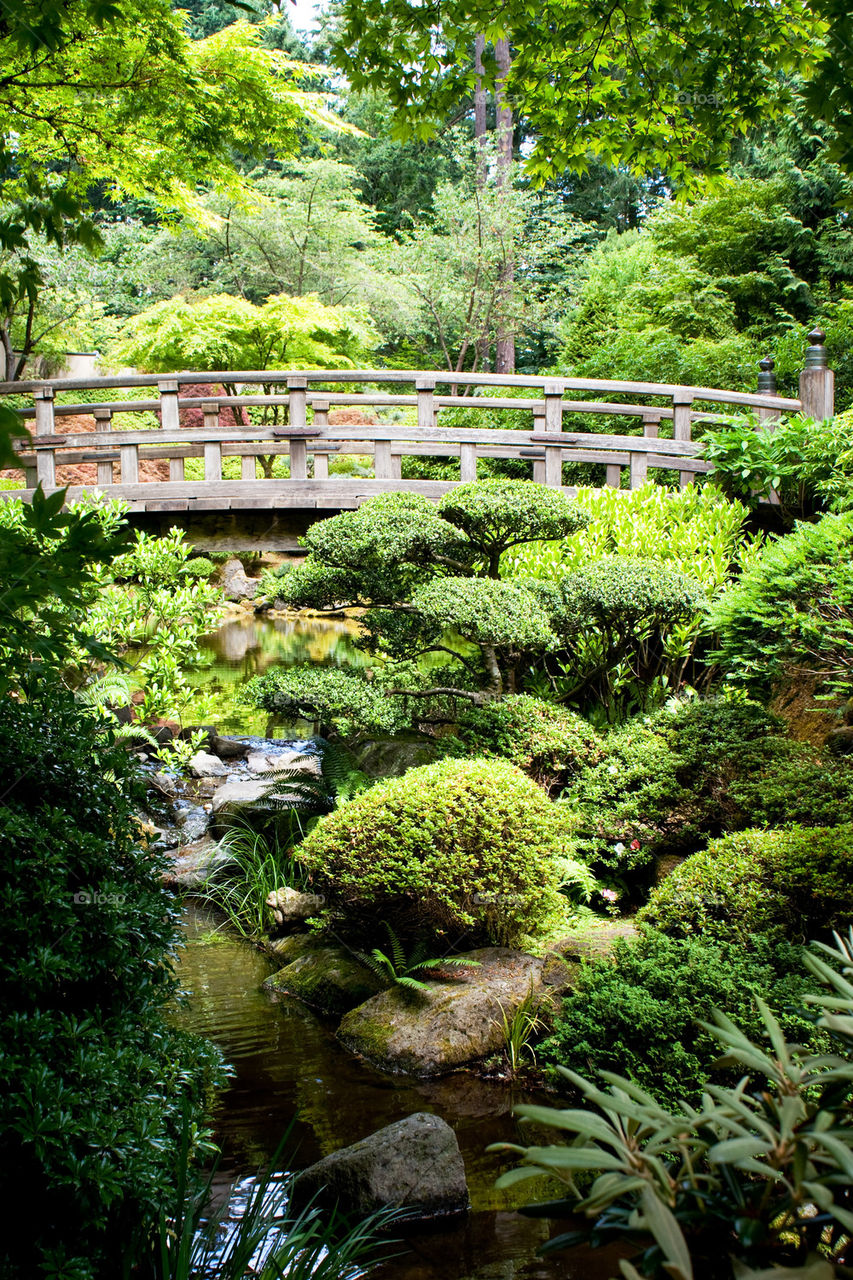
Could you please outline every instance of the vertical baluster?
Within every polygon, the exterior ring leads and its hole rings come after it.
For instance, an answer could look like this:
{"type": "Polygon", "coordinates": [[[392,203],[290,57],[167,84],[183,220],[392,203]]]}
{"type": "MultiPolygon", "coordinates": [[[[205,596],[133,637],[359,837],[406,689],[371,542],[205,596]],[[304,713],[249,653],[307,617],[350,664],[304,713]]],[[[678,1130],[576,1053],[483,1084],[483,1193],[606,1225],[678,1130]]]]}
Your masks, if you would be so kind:
{"type": "MultiPolygon", "coordinates": [[[[112,411],[108,409],[96,408],[93,411],[96,432],[104,432],[112,430],[112,411]]],[[[113,485],[113,464],[111,460],[97,462],[97,483],[99,487],[113,485]]]]}
{"type": "MultiPolygon", "coordinates": [[[[289,399],[289,422],[291,427],[303,429],[307,426],[307,377],[292,377],[287,380],[289,399]]],[[[290,479],[307,480],[307,452],[305,439],[291,438],[289,443],[290,455],[290,479]]]]}
{"type": "MultiPolygon", "coordinates": [[[[325,436],[328,429],[328,423],[329,401],[316,400],[313,404],[313,424],[315,428],[321,430],[325,436]]],[[[329,474],[328,453],[313,453],[313,471],[314,479],[327,479],[329,474]]]]}
{"type": "MultiPolygon", "coordinates": [[[[533,408],[533,422],[534,434],[538,434],[544,432],[545,428],[545,405],[533,408]]],[[[545,484],[545,462],[544,457],[541,460],[537,459],[533,459],[532,476],[534,482],[540,484],[545,484]]]]}
{"type": "Polygon", "coordinates": [[[477,448],[476,444],[468,444],[464,443],[460,445],[460,475],[463,482],[477,481],[477,448]]]}
{"type": "Polygon", "coordinates": [[[546,446],[544,468],[545,475],[544,482],[548,487],[560,487],[562,483],[562,448],[546,446]]]}
{"type": "Polygon", "coordinates": [[[545,382],[544,387],[545,413],[545,431],[550,432],[562,432],[563,399],[562,394],[562,384],[557,382],[545,382]]]}
{"type": "Polygon", "coordinates": [[[622,469],[620,464],[615,464],[611,463],[606,465],[606,486],[618,489],[621,487],[621,473],[622,469]]]}
{"type": "MultiPolygon", "coordinates": [[[[682,391],[673,394],[673,439],[679,441],[690,441],[692,437],[691,423],[693,418],[691,408],[693,400],[693,396],[682,391]]],[[[679,474],[680,487],[684,488],[692,482],[693,472],[681,470],[679,474]]]]}
{"type": "MultiPolygon", "coordinates": [[[[35,416],[35,438],[51,435],[55,434],[54,399],[54,389],[50,386],[46,385],[35,389],[34,394],[35,416]]],[[[36,466],[37,480],[45,490],[56,488],[55,448],[49,448],[38,448],[36,452],[36,466]]]]}
{"type": "Polygon", "coordinates": [[[659,412],[652,411],[643,414],[643,433],[646,438],[658,438],[659,434],[659,429],[662,415],[659,412]]]}
{"type": "Polygon", "coordinates": [[[376,440],[374,444],[374,474],[377,479],[392,479],[391,441],[376,440]]]}
{"type": "Polygon", "coordinates": [[[416,379],[415,384],[417,395],[417,424],[420,430],[432,430],[436,423],[434,399],[435,379],[426,377],[416,379]]]}
{"type": "Polygon", "coordinates": [[[647,481],[648,465],[648,455],[643,452],[630,452],[630,486],[632,490],[642,487],[647,481]]]}
{"type": "Polygon", "coordinates": [[[122,485],[135,485],[139,483],[138,459],[138,446],[134,444],[120,445],[120,473],[122,485]]]}
{"type": "MultiPolygon", "coordinates": [[[[222,446],[221,441],[204,441],[204,478],[206,482],[222,481],[222,446]]],[[[202,406],[204,431],[213,431],[219,429],[219,405],[217,401],[205,401],[202,406]]]]}
{"type": "MultiPolygon", "coordinates": [[[[170,379],[158,382],[158,387],[160,398],[160,410],[161,428],[164,440],[169,434],[173,436],[181,431],[178,397],[178,380],[170,379]]],[[[169,480],[179,482],[184,480],[184,458],[169,458],[169,480]]]]}

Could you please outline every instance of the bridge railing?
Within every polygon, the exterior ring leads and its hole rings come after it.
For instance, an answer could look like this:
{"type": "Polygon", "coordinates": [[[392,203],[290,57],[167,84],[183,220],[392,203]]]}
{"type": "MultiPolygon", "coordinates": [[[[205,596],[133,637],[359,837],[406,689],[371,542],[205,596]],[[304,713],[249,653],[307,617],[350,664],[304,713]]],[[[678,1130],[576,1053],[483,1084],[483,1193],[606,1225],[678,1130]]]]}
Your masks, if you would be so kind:
{"type": "Polygon", "coordinates": [[[25,488],[5,494],[27,497],[39,482],[47,491],[58,486],[57,467],[94,463],[96,487],[146,509],[218,508],[223,506],[354,505],[373,492],[407,487],[436,497],[453,482],[402,479],[403,457],[459,457],[459,481],[476,479],[478,458],[514,458],[529,461],[533,478],[546,485],[561,486],[563,462],[603,464],[608,485],[620,487],[627,467],[631,488],[644,484],[650,466],[673,471],[683,486],[708,468],[693,437],[693,425],[745,410],[771,421],[781,413],[831,408],[832,376],[826,365],[823,334],[815,330],[798,400],[776,395],[771,362],[763,361],[758,393],[644,382],[398,370],[288,370],[185,372],[169,375],[120,375],[95,379],[53,379],[0,385],[0,396],[33,397],[20,410],[33,435],[18,443],[25,488]],[[487,412],[529,413],[529,429],[442,425],[442,410],[454,408],[487,412]],[[403,409],[414,422],[329,423],[329,414],[337,405],[372,410],[403,409]],[[625,420],[643,434],[609,434],[567,429],[568,415],[625,420]],[[373,456],[373,479],[329,474],[329,457],[346,453],[373,456]],[[289,480],[258,477],[258,460],[285,454],[289,459],[289,480]],[[153,429],[123,429],[123,416],[143,411],[158,415],[153,429]],[[94,418],[94,430],[63,432],[63,419],[83,415],[94,418]],[[223,458],[241,457],[240,481],[223,478],[223,458]],[[203,457],[203,480],[186,478],[185,461],[203,457]],[[513,396],[459,394],[462,389],[506,388],[513,396]],[[56,402],[77,391],[98,392],[98,401],[56,402]],[[138,400],[110,398],[110,391],[140,392],[138,400]],[[249,424],[245,410],[261,408],[263,421],[249,424]],[[168,481],[160,468],[144,468],[142,463],[168,461],[168,481]]]}

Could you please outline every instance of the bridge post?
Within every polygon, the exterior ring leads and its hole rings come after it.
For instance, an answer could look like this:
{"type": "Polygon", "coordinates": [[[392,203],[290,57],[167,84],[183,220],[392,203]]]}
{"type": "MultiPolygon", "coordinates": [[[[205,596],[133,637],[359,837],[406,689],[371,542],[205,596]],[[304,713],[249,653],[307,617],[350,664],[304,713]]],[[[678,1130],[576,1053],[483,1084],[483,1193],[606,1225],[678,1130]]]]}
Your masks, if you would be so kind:
{"type": "MultiPolygon", "coordinates": [[[[307,424],[307,377],[292,377],[287,380],[289,399],[289,425],[295,428],[305,428],[307,424]]],[[[289,442],[290,462],[290,480],[307,480],[307,451],[305,439],[291,438],[289,442]]]]}
{"type": "Polygon", "coordinates": [[[805,357],[805,366],[800,375],[799,388],[803,415],[818,421],[834,416],[834,372],[828,368],[825,344],[826,333],[822,329],[816,328],[808,334],[811,345],[807,347],[805,357]]]}
{"type": "MultiPolygon", "coordinates": [[[[99,432],[110,431],[112,427],[112,410],[95,407],[93,411],[93,416],[95,420],[95,429],[99,432]]],[[[97,466],[97,483],[99,487],[113,485],[113,466],[112,461],[98,461],[97,466]]]]}
{"type": "MultiPolygon", "coordinates": [[[[544,455],[540,458],[534,458],[532,466],[532,476],[534,483],[545,485],[546,482],[545,465],[544,455]]],[[[544,432],[546,428],[545,410],[544,406],[533,409],[533,419],[534,433],[540,434],[544,432]]]]}
{"type": "MultiPolygon", "coordinates": [[[[774,396],[778,394],[775,372],[775,361],[767,354],[759,363],[759,371],[757,383],[757,389],[759,394],[774,396]]],[[[780,415],[776,410],[758,406],[756,413],[758,421],[771,426],[778,424],[780,415]]]]}
{"type": "MultiPolygon", "coordinates": [[[[678,391],[672,396],[673,412],[673,439],[679,441],[690,441],[692,437],[692,408],[693,398],[692,394],[682,391],[678,391]]],[[[679,476],[680,487],[684,488],[693,481],[693,473],[689,471],[680,471],[679,476]]]]}
{"type": "Polygon", "coordinates": [[[435,426],[435,415],[434,394],[436,383],[435,378],[422,377],[415,380],[415,385],[417,396],[417,425],[420,430],[432,430],[435,426]]]}
{"type": "MultiPolygon", "coordinates": [[[[158,382],[158,389],[160,396],[160,409],[161,427],[164,432],[180,432],[180,420],[178,398],[178,381],[170,379],[158,382]]],[[[169,480],[180,482],[185,479],[184,464],[184,458],[169,458],[169,480]]],[[[137,483],[136,479],[129,483],[137,483]]]]}
{"type": "MultiPolygon", "coordinates": [[[[328,429],[329,401],[314,400],[313,405],[313,420],[314,426],[324,432],[328,429]]],[[[313,457],[313,471],[314,479],[327,479],[329,475],[328,454],[314,452],[313,457]]]]}
{"type": "MultiPolygon", "coordinates": [[[[54,389],[46,385],[35,389],[34,394],[35,422],[34,444],[39,436],[55,434],[54,399],[54,389]]],[[[55,451],[52,447],[42,449],[36,448],[36,468],[37,482],[41,484],[45,490],[56,487],[55,451]]]]}
{"type": "MultiPolygon", "coordinates": [[[[204,446],[204,476],[205,482],[222,481],[222,446],[220,441],[205,441],[204,446]]],[[[202,405],[204,431],[218,430],[219,425],[219,406],[218,401],[205,401],[202,405]]]]}
{"type": "Polygon", "coordinates": [[[562,432],[562,417],[563,409],[562,384],[555,382],[545,382],[544,387],[545,415],[545,431],[550,432],[562,432]]]}

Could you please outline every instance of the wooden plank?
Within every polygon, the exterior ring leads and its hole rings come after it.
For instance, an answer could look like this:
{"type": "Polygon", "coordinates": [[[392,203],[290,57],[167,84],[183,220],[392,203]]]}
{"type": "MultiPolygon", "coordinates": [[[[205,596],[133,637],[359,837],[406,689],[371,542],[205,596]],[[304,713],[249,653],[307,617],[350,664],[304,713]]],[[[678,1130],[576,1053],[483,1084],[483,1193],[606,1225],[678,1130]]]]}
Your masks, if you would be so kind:
{"type": "Polygon", "coordinates": [[[138,467],[138,447],[134,444],[120,445],[120,470],[121,484],[123,488],[137,485],[139,480],[138,467]]]}
{"type": "Polygon", "coordinates": [[[328,454],[315,452],[313,455],[313,469],[314,479],[326,479],[329,475],[329,463],[328,454]]]}
{"type": "Polygon", "coordinates": [[[544,475],[544,483],[550,487],[560,487],[562,483],[562,471],[563,453],[561,449],[556,447],[546,447],[545,452],[544,475]]]}
{"type": "Polygon", "coordinates": [[[373,446],[374,466],[374,473],[377,478],[392,478],[392,470],[391,441],[375,441],[373,446]]]}
{"type": "Polygon", "coordinates": [[[636,489],[641,487],[647,482],[648,476],[648,455],[641,453],[630,453],[630,485],[631,489],[636,489]]]}
{"type": "Polygon", "coordinates": [[[477,451],[476,446],[468,444],[464,444],[460,446],[460,476],[462,482],[469,482],[476,481],[477,477],[477,451]]]}
{"type": "Polygon", "coordinates": [[[621,466],[617,464],[608,463],[606,467],[606,486],[618,489],[621,487],[621,466]]]}
{"type": "Polygon", "coordinates": [[[307,480],[307,456],[306,441],[292,437],[289,444],[290,464],[290,478],[294,480],[307,480]]]}
{"type": "Polygon", "coordinates": [[[209,442],[204,445],[204,475],[205,481],[220,481],[222,477],[222,458],[221,445],[217,442],[209,442]]]}
{"type": "Polygon", "coordinates": [[[256,459],[254,454],[243,454],[241,458],[241,480],[246,481],[254,481],[256,477],[256,459]]]}
{"type": "Polygon", "coordinates": [[[148,500],[145,505],[147,511],[160,511],[164,512],[175,511],[186,511],[190,505],[190,500],[186,499],[155,499],[153,500],[148,500]]]}

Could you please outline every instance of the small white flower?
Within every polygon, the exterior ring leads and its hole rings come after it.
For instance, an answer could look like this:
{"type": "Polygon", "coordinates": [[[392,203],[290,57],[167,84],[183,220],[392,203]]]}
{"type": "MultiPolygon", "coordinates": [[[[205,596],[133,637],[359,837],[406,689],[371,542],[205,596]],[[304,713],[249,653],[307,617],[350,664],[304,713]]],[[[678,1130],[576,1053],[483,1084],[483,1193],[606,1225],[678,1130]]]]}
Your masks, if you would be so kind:
{"type": "Polygon", "coordinates": [[[621,854],[625,849],[625,845],[621,842],[615,843],[614,849],[617,854],[621,854]]]}

